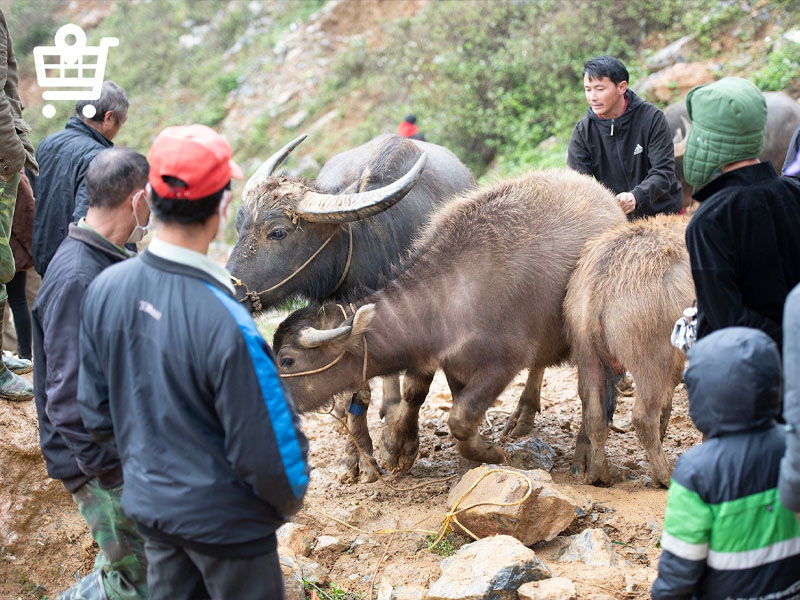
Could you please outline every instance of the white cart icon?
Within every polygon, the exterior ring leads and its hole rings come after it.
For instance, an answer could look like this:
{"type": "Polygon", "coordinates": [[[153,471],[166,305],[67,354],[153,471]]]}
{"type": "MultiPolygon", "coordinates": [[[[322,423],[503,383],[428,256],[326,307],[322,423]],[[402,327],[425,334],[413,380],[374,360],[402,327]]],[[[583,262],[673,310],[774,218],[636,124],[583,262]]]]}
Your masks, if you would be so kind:
{"type": "MultiPolygon", "coordinates": [[[[44,91],[42,95],[44,100],[96,100],[100,97],[109,46],[118,46],[119,40],[115,37],[105,37],[101,39],[100,46],[86,47],[86,35],[82,28],[74,24],[68,24],[59,28],[55,36],[55,46],[40,46],[34,48],[34,54],[38,85],[43,88],[67,88],[44,91]],[[94,61],[84,63],[84,57],[95,57],[94,61]],[[73,43],[68,43],[66,38],[71,35],[74,39],[73,43]],[[58,62],[45,62],[48,58],[58,62]]],[[[46,104],[41,111],[46,118],[52,118],[57,112],[52,104],[46,104]]],[[[96,109],[91,103],[83,107],[84,116],[91,119],[96,113],[96,109]]]]}

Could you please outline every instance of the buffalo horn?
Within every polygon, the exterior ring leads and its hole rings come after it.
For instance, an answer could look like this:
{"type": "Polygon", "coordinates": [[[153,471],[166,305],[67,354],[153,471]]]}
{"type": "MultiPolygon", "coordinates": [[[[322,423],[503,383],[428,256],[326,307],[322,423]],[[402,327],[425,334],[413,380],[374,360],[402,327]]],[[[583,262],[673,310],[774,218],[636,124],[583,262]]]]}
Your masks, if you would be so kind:
{"type": "Polygon", "coordinates": [[[278,167],[298,145],[306,139],[307,133],[290,142],[274,154],[262,164],[250,178],[243,188],[242,197],[247,200],[250,190],[256,188],[259,184],[272,175],[278,167]]]}
{"type": "Polygon", "coordinates": [[[309,191],[303,197],[295,209],[296,214],[307,221],[332,223],[351,222],[366,218],[377,214],[393,206],[411,190],[418,180],[425,166],[427,158],[426,152],[422,154],[408,173],[396,181],[381,188],[359,193],[339,194],[324,194],[309,191]]]}
{"type": "Polygon", "coordinates": [[[342,326],[337,328],[329,330],[321,330],[311,327],[305,327],[299,332],[298,343],[303,347],[308,349],[315,348],[334,341],[346,335],[349,335],[352,329],[352,326],[342,326]]]}
{"type": "Polygon", "coordinates": [[[674,144],[674,154],[676,158],[684,156],[691,126],[690,122],[687,118],[682,116],[681,119],[685,134],[682,134],[681,130],[677,130],[673,140],[674,144]]]}

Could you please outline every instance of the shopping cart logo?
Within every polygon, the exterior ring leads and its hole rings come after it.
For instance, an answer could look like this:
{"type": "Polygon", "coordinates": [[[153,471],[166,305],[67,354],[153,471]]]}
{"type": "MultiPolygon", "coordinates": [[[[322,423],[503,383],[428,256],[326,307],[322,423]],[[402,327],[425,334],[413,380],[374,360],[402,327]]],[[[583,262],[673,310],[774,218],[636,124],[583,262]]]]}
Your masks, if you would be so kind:
{"type": "MultiPolygon", "coordinates": [[[[61,100],[97,100],[100,96],[109,47],[119,45],[119,40],[115,37],[105,37],[101,39],[100,46],[86,46],[86,35],[82,28],[74,24],[68,24],[59,28],[55,36],[55,46],[39,46],[34,48],[34,54],[38,85],[43,88],[52,88],[43,92],[42,96],[44,100],[52,101],[61,100]],[[67,40],[71,35],[72,41],[67,40]]],[[[41,111],[46,118],[52,118],[56,113],[55,107],[47,103],[41,111]]],[[[96,108],[91,104],[87,104],[82,110],[84,117],[91,118],[96,114],[96,108]]]]}

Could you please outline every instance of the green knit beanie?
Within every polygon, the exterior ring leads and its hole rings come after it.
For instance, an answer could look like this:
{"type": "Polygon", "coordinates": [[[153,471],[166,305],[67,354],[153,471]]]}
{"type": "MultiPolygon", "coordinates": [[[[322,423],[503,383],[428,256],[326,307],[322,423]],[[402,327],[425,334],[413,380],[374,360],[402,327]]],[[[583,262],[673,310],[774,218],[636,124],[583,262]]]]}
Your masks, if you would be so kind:
{"type": "Polygon", "coordinates": [[[763,150],[767,110],[764,94],[751,81],[729,76],[714,83],[693,88],[686,97],[686,107],[691,123],[684,157],[683,168],[686,181],[697,188],[708,183],[715,171],[722,166],[734,162],[757,157],[763,150]]]}

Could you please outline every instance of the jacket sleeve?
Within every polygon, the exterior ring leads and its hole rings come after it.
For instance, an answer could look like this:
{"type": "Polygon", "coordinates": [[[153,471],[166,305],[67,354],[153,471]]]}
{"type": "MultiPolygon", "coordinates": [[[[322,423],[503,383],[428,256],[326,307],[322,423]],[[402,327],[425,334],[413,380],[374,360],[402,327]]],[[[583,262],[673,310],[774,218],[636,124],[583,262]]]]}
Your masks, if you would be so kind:
{"type": "MultiPolygon", "coordinates": [[[[101,355],[98,351],[92,320],[95,316],[93,310],[86,310],[82,307],[81,312],[79,337],[80,355],[80,367],[77,396],[79,412],[85,428],[94,440],[113,456],[118,456],[114,435],[109,403],[109,391],[107,381],[101,365],[101,355]]],[[[84,298],[83,306],[87,305],[84,298]]]]}
{"type": "Polygon", "coordinates": [[[800,513],[800,284],[789,295],[784,308],[784,346],[783,351],[784,373],[784,418],[788,427],[794,429],[787,432],[786,441],[786,450],[781,464],[779,484],[780,501],[791,511],[800,513]]]}
{"type": "Polygon", "coordinates": [[[587,175],[593,175],[591,155],[582,134],[582,124],[579,122],[574,129],[569,140],[567,156],[567,166],[572,169],[587,175]]]}
{"type": "Polygon", "coordinates": [[[77,279],[73,278],[64,282],[57,295],[52,297],[43,315],[43,350],[47,358],[45,411],[49,419],[74,455],[81,470],[88,475],[97,476],[106,471],[109,460],[105,451],[95,443],[83,425],[78,406],[77,398],[79,371],[79,328],[80,304],[87,285],[77,279]]]}
{"type": "Polygon", "coordinates": [[[669,194],[672,185],[675,178],[674,147],[669,126],[662,110],[655,109],[651,123],[647,155],[650,166],[646,177],[637,185],[631,191],[636,199],[637,209],[651,209],[655,201],[669,194]]]}
{"type": "MultiPolygon", "coordinates": [[[[85,217],[88,211],[88,195],[86,186],[85,175],[86,171],[91,160],[86,160],[82,165],[79,172],[74,202],[74,207],[72,217],[72,222],[76,222],[85,217]]],[[[96,153],[91,156],[93,158],[96,153]]]]}
{"type": "Polygon", "coordinates": [[[690,257],[691,269],[701,316],[712,330],[716,330],[732,326],[750,327],[763,330],[774,339],[780,339],[781,328],[780,324],[749,309],[745,305],[735,277],[733,249],[739,245],[738,241],[730,240],[727,234],[713,222],[707,220],[691,219],[686,231],[686,241],[690,257]]]}
{"type": "Polygon", "coordinates": [[[684,480],[687,471],[685,457],[680,457],[669,488],[664,523],[664,527],[661,539],[662,553],[658,566],[658,576],[651,588],[652,600],[693,598],[705,574],[713,519],[712,509],[693,488],[690,477],[684,486],[678,480],[684,480]]]}
{"type": "MultiPolygon", "coordinates": [[[[787,150],[784,163],[781,170],[781,175],[786,175],[787,168],[798,158],[800,151],[800,126],[798,126],[793,135],[787,150]]],[[[800,177],[800,174],[796,174],[792,177],[800,177]]]]}
{"type": "Polygon", "coordinates": [[[18,98],[8,98],[7,91],[11,88],[8,84],[9,70],[9,65],[15,69],[15,63],[10,38],[4,16],[0,15],[0,173],[6,176],[19,172],[25,163],[26,155],[25,149],[15,127],[15,116],[12,110],[12,102],[18,102],[18,98]]]}
{"type": "Polygon", "coordinates": [[[229,462],[240,477],[251,486],[255,494],[272,507],[276,513],[286,519],[299,510],[308,482],[309,468],[307,462],[308,443],[300,428],[299,419],[292,401],[280,382],[271,353],[266,343],[257,331],[251,317],[244,312],[244,318],[249,319],[249,324],[241,322],[221,359],[209,363],[207,372],[214,374],[215,409],[225,431],[225,451],[229,462]]]}

